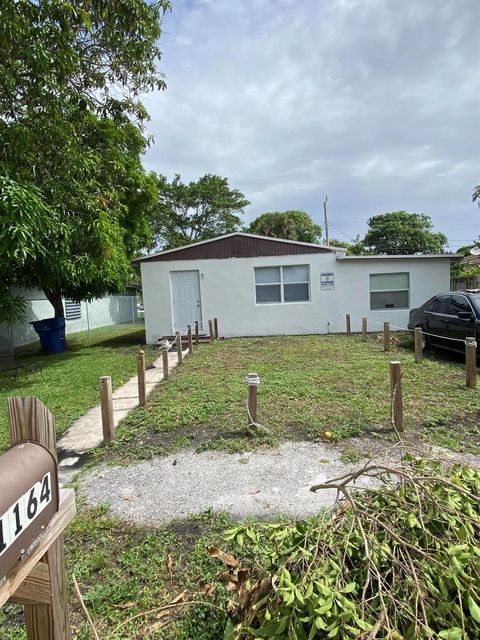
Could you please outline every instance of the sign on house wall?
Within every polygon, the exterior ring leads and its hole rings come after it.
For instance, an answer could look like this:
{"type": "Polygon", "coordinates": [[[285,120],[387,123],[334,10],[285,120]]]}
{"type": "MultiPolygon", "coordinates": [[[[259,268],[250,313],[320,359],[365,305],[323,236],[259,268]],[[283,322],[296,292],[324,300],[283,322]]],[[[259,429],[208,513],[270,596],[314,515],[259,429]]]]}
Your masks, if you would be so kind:
{"type": "Polygon", "coordinates": [[[333,272],[330,272],[326,273],[321,273],[321,290],[334,290],[335,288],[335,281],[334,274],[333,272]]]}

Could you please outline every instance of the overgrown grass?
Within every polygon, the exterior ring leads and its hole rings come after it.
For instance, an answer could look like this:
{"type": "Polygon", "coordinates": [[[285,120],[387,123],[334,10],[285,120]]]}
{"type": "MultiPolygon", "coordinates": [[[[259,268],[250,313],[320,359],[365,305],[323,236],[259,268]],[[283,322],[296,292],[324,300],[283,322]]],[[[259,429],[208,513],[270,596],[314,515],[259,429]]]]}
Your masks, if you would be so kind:
{"type": "MultiPolygon", "coordinates": [[[[8,446],[7,423],[7,400],[8,396],[34,395],[44,402],[56,418],[56,427],[59,434],[65,431],[71,423],[99,401],[98,380],[101,375],[111,375],[113,387],[117,388],[136,372],[135,354],[145,340],[143,325],[115,325],[92,330],[89,337],[86,331],[68,337],[69,350],[62,354],[24,356],[25,349],[19,351],[19,362],[40,362],[43,368],[44,380],[38,371],[29,373],[29,383],[20,369],[15,382],[9,373],[2,373],[0,377],[0,450],[8,446]]],[[[147,363],[151,363],[158,355],[152,347],[143,347],[146,352],[147,363]]]]}
{"type": "Polygon", "coordinates": [[[389,361],[396,359],[402,362],[405,425],[406,433],[439,440],[452,448],[480,451],[480,432],[476,418],[480,405],[480,394],[465,387],[465,377],[462,363],[433,355],[415,364],[411,348],[395,345],[390,353],[383,352],[381,343],[372,336],[366,344],[357,337],[330,335],[234,339],[203,346],[150,395],[146,407],[135,410],[121,424],[114,443],[99,455],[113,461],[125,461],[165,453],[189,444],[201,450],[219,448],[234,451],[250,449],[263,444],[274,445],[282,439],[320,439],[325,431],[331,432],[333,441],[346,437],[374,433],[386,438],[391,437],[389,361]],[[269,429],[268,435],[247,430],[245,375],[257,370],[262,380],[258,393],[258,421],[269,429]],[[440,437],[439,425],[449,425],[448,438],[440,437]]]}

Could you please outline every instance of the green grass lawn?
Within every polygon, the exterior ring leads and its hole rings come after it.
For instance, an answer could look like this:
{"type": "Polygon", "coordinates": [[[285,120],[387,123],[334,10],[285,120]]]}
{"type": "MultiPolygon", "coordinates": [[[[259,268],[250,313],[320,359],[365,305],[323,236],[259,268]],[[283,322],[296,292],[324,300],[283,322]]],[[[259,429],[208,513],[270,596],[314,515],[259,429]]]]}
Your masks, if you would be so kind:
{"type": "MultiPolygon", "coordinates": [[[[11,396],[26,396],[35,395],[46,404],[55,417],[58,434],[64,432],[73,421],[99,402],[98,380],[101,375],[111,375],[113,387],[117,388],[136,372],[136,364],[135,355],[145,340],[143,325],[114,325],[90,331],[90,337],[85,331],[68,337],[69,350],[62,354],[24,356],[26,349],[19,349],[19,362],[41,362],[43,369],[44,380],[38,372],[29,373],[29,383],[20,369],[15,382],[9,373],[2,373],[0,377],[0,449],[4,449],[8,444],[7,421],[7,398],[11,396]]],[[[143,347],[146,352],[147,363],[151,363],[159,354],[151,347],[143,347]]]]}
{"type": "Polygon", "coordinates": [[[415,434],[453,448],[480,451],[480,431],[477,425],[477,413],[480,406],[480,393],[466,388],[464,370],[461,361],[434,354],[415,364],[411,347],[395,345],[389,354],[383,352],[381,343],[372,335],[365,344],[356,336],[329,335],[325,336],[273,337],[226,340],[203,346],[150,395],[146,407],[135,410],[120,425],[115,443],[99,454],[114,462],[165,453],[190,444],[201,450],[221,448],[235,452],[288,439],[319,439],[326,430],[332,432],[334,441],[349,436],[375,433],[387,438],[391,435],[389,360],[397,359],[402,362],[405,427],[407,434],[415,434]],[[258,421],[268,429],[268,434],[253,434],[247,428],[245,375],[252,371],[259,372],[262,381],[258,393],[258,421]]]}

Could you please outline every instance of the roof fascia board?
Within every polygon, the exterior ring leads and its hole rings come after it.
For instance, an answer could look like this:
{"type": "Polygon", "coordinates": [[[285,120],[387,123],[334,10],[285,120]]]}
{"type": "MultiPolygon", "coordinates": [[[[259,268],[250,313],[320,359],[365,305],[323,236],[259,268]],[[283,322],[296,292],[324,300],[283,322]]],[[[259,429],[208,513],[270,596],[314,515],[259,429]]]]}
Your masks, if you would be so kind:
{"type": "Polygon", "coordinates": [[[214,242],[234,236],[238,236],[258,239],[304,246],[321,248],[332,252],[339,251],[344,251],[344,249],[340,247],[296,241],[287,239],[275,238],[241,232],[235,232],[228,234],[178,247],[133,259],[132,262],[142,262],[162,255],[167,255],[170,253],[184,250],[192,247],[214,242]]]}
{"type": "Polygon", "coordinates": [[[455,254],[441,254],[419,255],[411,255],[373,255],[369,256],[365,255],[361,256],[339,256],[335,259],[340,260],[383,260],[381,259],[390,260],[396,260],[401,259],[405,260],[428,259],[444,259],[457,260],[463,257],[455,254]]]}

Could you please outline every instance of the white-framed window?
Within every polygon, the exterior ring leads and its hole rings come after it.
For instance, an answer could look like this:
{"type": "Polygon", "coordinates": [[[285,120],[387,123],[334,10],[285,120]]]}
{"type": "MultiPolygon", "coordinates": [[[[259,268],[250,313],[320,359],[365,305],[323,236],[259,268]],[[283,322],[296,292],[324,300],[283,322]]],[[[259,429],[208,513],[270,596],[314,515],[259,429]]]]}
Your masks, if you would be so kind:
{"type": "Polygon", "coordinates": [[[409,309],[409,272],[400,272],[398,273],[382,273],[369,275],[370,285],[370,308],[373,310],[386,309],[409,309]]]}
{"type": "Polygon", "coordinates": [[[309,265],[296,265],[294,266],[262,267],[255,268],[255,286],[256,304],[263,304],[288,303],[297,302],[308,302],[310,299],[310,290],[309,265]]]}

